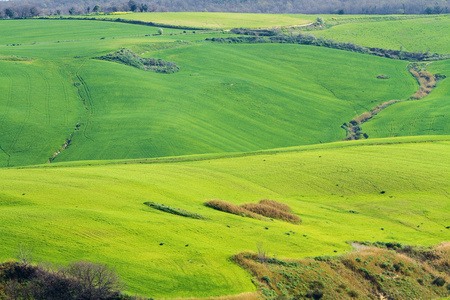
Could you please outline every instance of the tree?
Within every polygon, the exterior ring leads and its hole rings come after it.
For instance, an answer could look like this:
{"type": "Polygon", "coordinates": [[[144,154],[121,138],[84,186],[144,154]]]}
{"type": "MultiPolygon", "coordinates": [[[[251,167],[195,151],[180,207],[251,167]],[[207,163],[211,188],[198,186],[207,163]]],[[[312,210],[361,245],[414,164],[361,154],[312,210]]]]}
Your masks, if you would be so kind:
{"type": "Polygon", "coordinates": [[[148,5],[143,3],[142,3],[140,7],[140,12],[147,12],[148,10],[148,5]]]}
{"type": "Polygon", "coordinates": [[[94,13],[98,13],[101,9],[101,8],[98,4],[94,6],[93,11],[94,13]]]}
{"type": "Polygon", "coordinates": [[[88,6],[86,10],[87,10],[87,14],[91,13],[90,12],[90,7],[88,6]]]}
{"type": "Polygon", "coordinates": [[[134,11],[133,12],[137,10],[138,6],[137,4],[134,0],[130,0],[128,3],[128,4],[130,11],[134,11]]]}
{"type": "Polygon", "coordinates": [[[71,8],[70,8],[68,12],[69,12],[70,15],[73,15],[75,11],[75,8],[73,7],[71,8]]]}
{"type": "Polygon", "coordinates": [[[163,34],[163,30],[164,29],[160,28],[159,27],[158,32],[161,36],[163,34]]]}
{"type": "Polygon", "coordinates": [[[40,15],[40,9],[35,6],[34,6],[30,8],[30,15],[31,17],[35,17],[40,15]]]}
{"type": "Polygon", "coordinates": [[[15,16],[15,12],[10,8],[6,8],[5,11],[5,13],[6,17],[11,18],[13,18],[15,16]]]}

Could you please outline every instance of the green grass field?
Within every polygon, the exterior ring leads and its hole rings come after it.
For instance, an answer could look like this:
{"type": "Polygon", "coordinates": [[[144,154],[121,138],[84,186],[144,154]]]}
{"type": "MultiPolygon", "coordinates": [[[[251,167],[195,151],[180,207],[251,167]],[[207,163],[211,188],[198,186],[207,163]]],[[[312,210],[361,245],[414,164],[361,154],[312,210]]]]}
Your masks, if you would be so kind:
{"type": "Polygon", "coordinates": [[[20,241],[32,247],[37,260],[61,263],[81,259],[104,262],[116,267],[128,284],[128,291],[154,297],[201,296],[234,294],[254,289],[247,273],[227,260],[234,253],[245,250],[256,251],[256,243],[262,242],[271,255],[282,257],[299,257],[332,254],[335,249],[340,253],[350,249],[347,240],[392,241],[425,245],[434,244],[450,238],[449,219],[450,208],[446,191],[449,187],[448,148],[448,137],[430,137],[416,140],[412,138],[373,141],[381,145],[370,145],[368,141],[350,145],[346,143],[329,144],[312,150],[296,148],[289,152],[176,163],[143,164],[137,163],[99,166],[46,167],[0,170],[2,189],[0,196],[2,243],[0,247],[0,259],[11,258],[20,241]],[[303,221],[299,226],[280,221],[266,222],[223,213],[207,208],[202,204],[209,199],[222,199],[233,203],[256,202],[264,197],[288,204],[303,221]],[[164,213],[143,205],[148,200],[208,216],[209,220],[196,220],[164,213]]]}
{"type": "MultiPolygon", "coordinates": [[[[399,103],[389,107],[371,120],[362,126],[364,131],[371,137],[406,136],[419,135],[450,134],[450,124],[448,118],[450,111],[450,78],[447,78],[438,83],[437,87],[433,90],[431,94],[421,100],[399,103]]],[[[435,62],[430,65],[428,70],[434,74],[442,74],[450,77],[450,60],[435,62]]]]}
{"type": "MultiPolygon", "coordinates": [[[[26,94],[28,85],[34,80],[42,80],[41,65],[53,66],[66,85],[68,100],[62,100],[57,90],[52,104],[48,104],[45,95],[56,92],[50,86],[33,90],[34,100],[23,98],[38,109],[68,115],[64,126],[48,117],[57,127],[44,141],[33,126],[17,126],[15,121],[41,124],[42,114],[27,114],[27,110],[19,110],[16,115],[5,114],[2,125],[6,133],[0,143],[5,153],[1,162],[5,166],[45,163],[73,133],[70,146],[56,157],[55,161],[156,157],[191,154],[251,151],[298,145],[322,143],[341,140],[346,134],[339,126],[375,105],[394,98],[409,98],[418,86],[405,68],[408,63],[329,49],[296,45],[263,44],[251,45],[232,45],[194,41],[209,35],[185,34],[176,36],[138,37],[75,40],[63,43],[43,43],[1,48],[2,54],[35,58],[30,62],[1,62],[7,66],[27,65],[29,70],[25,79],[11,72],[9,83],[5,82],[5,88],[26,94]],[[182,68],[177,74],[161,74],[146,72],[124,65],[91,58],[119,49],[127,46],[140,55],[174,61],[182,68]],[[377,80],[378,74],[389,74],[390,80],[377,80]],[[28,80],[25,85],[16,80],[28,80]],[[79,123],[79,130],[74,130],[79,123]]],[[[54,24],[53,39],[71,40],[71,33],[65,34],[65,22],[86,22],[79,20],[29,20],[54,24]]],[[[2,94],[0,99],[6,113],[11,105],[9,94],[2,94]]],[[[99,24],[117,26],[117,23],[99,22],[99,24]]]]}
{"type": "Polygon", "coordinates": [[[302,25],[311,23],[315,21],[315,16],[298,14],[256,14],[234,13],[213,13],[191,12],[163,12],[159,13],[137,13],[114,15],[94,15],[90,17],[99,18],[106,18],[142,21],[174,26],[213,29],[229,29],[241,27],[248,28],[262,28],[286,26],[302,25]]]}
{"type": "MultiPolygon", "coordinates": [[[[270,255],[285,258],[339,254],[350,250],[349,240],[392,241],[409,244],[431,245],[450,239],[449,166],[450,129],[448,124],[449,78],[442,80],[429,96],[417,101],[407,101],[390,106],[362,126],[370,138],[364,141],[338,142],[346,136],[340,125],[385,101],[410,98],[419,87],[407,69],[407,62],[325,48],[288,44],[237,44],[206,42],[206,38],[229,36],[221,32],[198,31],[163,28],[163,35],[155,35],[159,28],[97,20],[0,20],[0,237],[0,260],[11,259],[20,242],[32,249],[36,261],[59,263],[81,260],[106,263],[115,268],[127,283],[129,293],[162,298],[230,295],[256,290],[248,273],[229,260],[232,255],[246,250],[255,251],[261,241],[270,255]],[[203,202],[218,198],[238,205],[267,198],[288,204],[303,221],[299,226],[279,221],[269,222],[227,214],[206,207],[203,202]],[[125,47],[144,57],[173,61],[182,68],[177,74],[163,74],[144,71],[122,64],[94,59],[125,47]],[[186,218],[156,210],[143,204],[149,201],[207,216],[205,220],[186,218]],[[51,164],[45,164],[59,150],[51,164]],[[60,150],[69,139],[69,147],[60,150]],[[376,79],[385,74],[389,79],[376,79]]],[[[117,16],[173,25],[216,28],[281,26],[313,22],[317,16],[189,13],[119,14],[117,16]]],[[[426,19],[444,31],[448,17],[389,21],[395,30],[386,31],[389,16],[374,20],[363,16],[336,16],[336,20],[361,27],[367,41],[376,41],[377,29],[371,37],[363,28],[370,25],[384,31],[386,43],[400,42],[407,23],[416,30],[426,19]]],[[[450,76],[450,61],[439,61],[428,65],[428,71],[450,76]]],[[[441,39],[429,39],[432,49],[445,49],[445,34],[441,31],[441,39]]],[[[347,24],[341,24],[319,33],[331,32],[347,24]]],[[[424,33],[432,29],[424,25],[424,33]]]]}
{"type": "MultiPolygon", "coordinates": [[[[359,23],[357,18],[350,23],[339,24],[325,30],[309,31],[308,33],[316,36],[343,42],[349,42],[368,47],[374,47],[412,52],[434,52],[442,54],[450,54],[450,44],[445,37],[450,30],[450,15],[427,18],[422,17],[411,19],[387,21],[363,22],[364,18],[359,23]]],[[[326,22],[332,21],[330,17],[326,17],[326,22]]]]}

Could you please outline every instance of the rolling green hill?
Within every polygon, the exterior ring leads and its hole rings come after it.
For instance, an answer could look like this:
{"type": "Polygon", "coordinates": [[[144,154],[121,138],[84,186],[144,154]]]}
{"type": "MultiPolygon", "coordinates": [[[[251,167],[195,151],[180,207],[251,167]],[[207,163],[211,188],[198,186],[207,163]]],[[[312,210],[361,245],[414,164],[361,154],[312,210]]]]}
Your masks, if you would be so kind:
{"type": "MultiPolygon", "coordinates": [[[[170,29],[165,27],[160,35],[157,27],[103,21],[33,20],[0,20],[0,214],[0,261],[13,258],[19,244],[31,249],[37,262],[65,263],[80,260],[106,263],[115,268],[128,284],[127,291],[151,297],[208,297],[256,291],[251,275],[230,260],[231,255],[247,250],[254,251],[262,243],[272,257],[288,258],[340,254],[352,249],[347,241],[396,242],[407,244],[431,245],[450,240],[449,164],[450,129],[448,124],[449,78],[441,80],[431,94],[421,100],[400,102],[388,107],[362,126],[369,140],[340,142],[345,136],[342,124],[386,101],[411,97],[418,88],[417,80],[407,71],[408,62],[319,47],[278,43],[242,44],[211,42],[205,38],[234,36],[221,31],[170,29]],[[224,213],[204,206],[212,198],[239,204],[269,199],[288,204],[302,221],[300,225],[275,220],[265,221],[224,213]],[[126,47],[142,58],[155,58],[176,63],[181,71],[171,74],[155,73],[98,58],[126,47]],[[153,202],[199,214],[206,218],[195,219],[167,213],[147,206],[144,202],[153,202]]],[[[313,33],[333,33],[332,39],[346,38],[339,28],[361,28],[360,44],[389,48],[399,44],[413,51],[420,35],[412,36],[410,44],[403,42],[406,28],[431,34],[427,47],[444,51],[448,16],[387,21],[391,17],[333,16],[335,22],[351,22],[313,33]],[[374,35],[365,30],[374,25],[374,35]],[[377,34],[386,35],[382,42],[377,34]]],[[[173,25],[210,28],[261,27],[302,24],[314,21],[316,16],[294,15],[189,14],[162,14],[128,14],[119,16],[173,25]]],[[[450,76],[449,60],[430,63],[429,72],[450,76]]]]}
{"type": "MultiPolygon", "coordinates": [[[[44,163],[70,140],[69,146],[56,157],[56,161],[155,157],[190,154],[252,151],[271,148],[320,143],[342,140],[346,133],[339,126],[375,105],[394,98],[409,98],[418,87],[406,69],[407,63],[330,49],[295,45],[268,44],[235,45],[196,41],[211,35],[194,34],[130,37],[111,37],[91,40],[89,36],[99,36],[104,29],[93,29],[92,33],[76,36],[81,40],[71,40],[72,32],[66,32],[66,22],[86,22],[74,20],[29,20],[38,24],[48,22],[54,26],[53,35],[35,44],[0,47],[0,53],[5,56],[14,55],[34,58],[26,62],[3,61],[4,66],[28,66],[27,77],[10,71],[9,80],[4,82],[5,89],[28,95],[19,99],[35,107],[30,110],[21,110],[14,114],[6,113],[18,103],[7,100],[14,94],[8,93],[0,95],[3,112],[1,146],[5,153],[0,162],[4,166],[44,163]],[[160,74],[147,72],[125,65],[92,59],[126,46],[141,55],[173,61],[181,67],[181,71],[174,74],[160,74]],[[48,122],[53,128],[50,134],[37,135],[35,126],[17,126],[17,122],[42,123],[42,114],[33,110],[67,116],[63,125],[57,118],[47,117],[48,122]],[[63,101],[61,93],[44,84],[27,88],[35,80],[40,81],[44,63],[49,76],[61,76],[55,79],[49,77],[47,81],[63,81],[68,98],[63,101]],[[389,74],[390,80],[376,79],[379,74],[389,74]],[[56,93],[50,105],[46,99],[48,93],[56,93]],[[69,41],[62,43],[48,43],[51,39],[69,41]]],[[[128,30],[147,27],[121,23],[128,30]]],[[[97,22],[114,30],[116,23],[97,22]]],[[[29,23],[14,23],[26,29],[29,23]]],[[[30,40],[26,36],[15,40],[24,41],[30,40]]]]}
{"type": "Polygon", "coordinates": [[[172,26],[212,29],[229,29],[241,27],[246,28],[261,28],[287,26],[302,25],[311,23],[315,21],[315,16],[302,14],[272,14],[230,13],[214,13],[192,12],[164,12],[160,13],[133,13],[113,15],[93,15],[89,17],[100,18],[98,19],[107,18],[139,21],[150,22],[172,26]]]}
{"type": "MultiPolygon", "coordinates": [[[[364,131],[371,137],[405,136],[420,135],[449,134],[450,130],[449,116],[450,112],[450,78],[446,78],[439,82],[437,86],[430,95],[420,100],[400,103],[391,106],[362,126],[364,131]]],[[[435,62],[431,64],[428,70],[434,74],[441,74],[450,77],[450,60],[435,62]]]]}
{"type": "Polygon", "coordinates": [[[20,241],[33,249],[36,260],[60,263],[81,259],[107,263],[117,268],[128,284],[128,291],[154,297],[199,296],[225,295],[254,290],[248,274],[227,259],[233,254],[245,250],[256,251],[256,244],[262,242],[270,255],[288,258],[331,254],[335,250],[340,254],[350,248],[346,240],[392,241],[424,245],[435,244],[450,238],[448,215],[450,211],[447,192],[450,180],[448,164],[449,146],[448,137],[424,137],[367,141],[295,148],[286,151],[230,158],[194,161],[158,163],[125,163],[110,165],[96,165],[96,161],[83,165],[52,166],[20,169],[1,169],[0,218],[2,242],[0,248],[0,259],[11,258],[20,241]],[[207,208],[202,204],[209,199],[220,199],[239,204],[267,198],[288,204],[303,221],[300,226],[278,221],[267,222],[228,214],[207,208]],[[147,200],[205,215],[208,220],[197,220],[169,214],[144,206],[147,200]]]}
{"type": "Polygon", "coordinates": [[[375,47],[388,49],[401,50],[412,52],[435,52],[443,54],[450,54],[450,46],[447,39],[443,38],[450,30],[450,14],[443,16],[436,16],[425,18],[422,16],[412,19],[384,21],[381,17],[380,22],[370,18],[371,22],[365,22],[366,19],[339,20],[334,17],[326,16],[325,21],[338,24],[328,29],[315,31],[310,31],[309,33],[316,36],[343,42],[349,42],[368,47],[375,47]],[[337,20],[333,21],[332,18],[337,20]]]}

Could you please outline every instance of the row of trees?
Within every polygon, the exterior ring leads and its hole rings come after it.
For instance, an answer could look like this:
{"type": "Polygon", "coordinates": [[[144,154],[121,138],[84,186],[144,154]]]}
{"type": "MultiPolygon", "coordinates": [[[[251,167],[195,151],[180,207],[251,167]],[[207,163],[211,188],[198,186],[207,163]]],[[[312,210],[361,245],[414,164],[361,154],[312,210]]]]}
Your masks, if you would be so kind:
{"type": "Polygon", "coordinates": [[[423,0],[316,0],[303,1],[295,0],[169,0],[131,0],[127,1],[119,0],[12,0],[10,1],[0,1],[0,17],[27,17],[39,15],[72,14],[84,14],[101,11],[105,12],[126,11],[143,12],[166,11],[196,11],[229,12],[270,13],[296,13],[319,14],[327,13],[344,14],[431,14],[450,13],[449,0],[436,0],[431,3],[423,0]]]}

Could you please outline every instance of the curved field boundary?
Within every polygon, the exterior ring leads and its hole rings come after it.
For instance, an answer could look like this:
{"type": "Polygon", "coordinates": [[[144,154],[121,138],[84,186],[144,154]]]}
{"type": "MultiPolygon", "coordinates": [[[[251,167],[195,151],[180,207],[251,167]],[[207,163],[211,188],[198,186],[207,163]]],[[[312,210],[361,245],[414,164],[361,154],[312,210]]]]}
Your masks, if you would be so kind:
{"type": "Polygon", "coordinates": [[[119,164],[153,164],[176,163],[214,160],[263,155],[272,155],[276,154],[302,152],[323,149],[335,149],[351,147],[386,145],[407,144],[424,143],[445,142],[450,141],[450,135],[445,135],[439,136],[433,135],[425,135],[425,136],[378,138],[377,139],[363,140],[343,141],[321,144],[279,148],[267,150],[263,150],[251,152],[218,154],[207,154],[167,157],[156,158],[136,159],[106,160],[92,160],[65,162],[59,162],[51,164],[27,166],[10,167],[14,169],[29,169],[54,167],[58,168],[88,166],[114,165],[119,164]]]}

